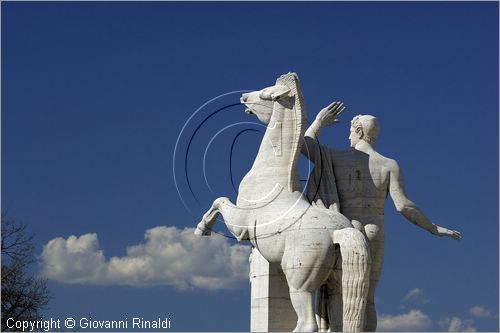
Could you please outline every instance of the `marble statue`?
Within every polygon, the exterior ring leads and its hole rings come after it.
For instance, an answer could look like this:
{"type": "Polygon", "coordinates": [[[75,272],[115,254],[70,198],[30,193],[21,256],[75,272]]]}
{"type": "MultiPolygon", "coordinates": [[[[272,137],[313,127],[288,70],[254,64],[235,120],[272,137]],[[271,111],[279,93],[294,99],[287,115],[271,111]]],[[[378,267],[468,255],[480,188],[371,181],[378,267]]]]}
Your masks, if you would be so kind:
{"type": "Polygon", "coordinates": [[[398,211],[412,223],[437,236],[447,236],[457,239],[461,238],[460,232],[435,225],[428,219],[414,203],[407,198],[404,187],[400,169],[397,162],[378,153],[373,147],[380,130],[379,122],[375,117],[368,115],[358,115],[352,119],[349,138],[351,149],[340,151],[319,144],[318,139],[321,130],[325,127],[336,123],[338,115],[344,110],[343,104],[339,102],[334,102],[319,112],[315,120],[305,133],[305,143],[302,148],[302,152],[316,165],[311,174],[307,192],[308,198],[319,206],[328,208],[333,211],[339,211],[351,221],[353,225],[365,235],[369,243],[372,260],[369,289],[366,311],[366,324],[363,331],[375,331],[377,324],[377,319],[374,301],[375,290],[381,273],[384,251],[384,204],[389,193],[398,211]]]}
{"type": "MultiPolygon", "coordinates": [[[[349,332],[360,331],[364,328],[365,311],[369,284],[371,258],[367,240],[362,232],[352,226],[351,221],[337,211],[324,208],[310,203],[302,192],[296,166],[301,152],[306,124],[306,112],[300,84],[296,74],[289,73],[279,77],[274,86],[242,95],[241,101],[247,108],[245,112],[257,116],[259,120],[267,125],[255,162],[240,184],[236,205],[227,198],[222,197],[215,200],[198,225],[195,234],[200,235],[209,235],[218,215],[222,216],[229,231],[239,240],[248,240],[268,262],[280,264],[288,285],[290,299],[297,316],[295,331],[314,331],[318,329],[315,314],[314,293],[326,281],[333,292],[330,307],[336,307],[340,315],[331,322],[349,332]]],[[[311,149],[315,149],[315,145],[310,143],[311,149]]]]}

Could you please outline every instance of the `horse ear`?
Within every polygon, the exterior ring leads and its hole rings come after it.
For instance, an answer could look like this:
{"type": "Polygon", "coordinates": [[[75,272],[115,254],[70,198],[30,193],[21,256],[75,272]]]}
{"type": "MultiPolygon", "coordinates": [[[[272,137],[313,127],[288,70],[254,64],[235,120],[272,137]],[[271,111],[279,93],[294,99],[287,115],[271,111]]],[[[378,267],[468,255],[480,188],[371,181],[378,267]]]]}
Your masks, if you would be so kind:
{"type": "Polygon", "coordinates": [[[273,101],[275,101],[279,99],[283,96],[287,95],[290,91],[290,90],[288,87],[279,85],[274,87],[276,87],[276,89],[271,95],[273,101]]]}

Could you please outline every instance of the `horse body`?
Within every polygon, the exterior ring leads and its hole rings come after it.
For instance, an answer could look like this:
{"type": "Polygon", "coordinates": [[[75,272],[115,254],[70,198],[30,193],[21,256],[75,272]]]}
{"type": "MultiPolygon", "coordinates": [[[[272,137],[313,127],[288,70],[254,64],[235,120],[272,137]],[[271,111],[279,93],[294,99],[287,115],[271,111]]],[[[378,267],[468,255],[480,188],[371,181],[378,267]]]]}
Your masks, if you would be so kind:
{"type": "Polygon", "coordinates": [[[296,167],[305,129],[305,109],[300,85],[296,74],[290,73],[279,77],[276,85],[262,90],[242,95],[242,102],[249,107],[246,112],[253,114],[268,125],[253,166],[241,182],[236,206],[226,198],[217,198],[197,227],[196,234],[208,235],[217,215],[221,213],[229,230],[239,240],[248,239],[270,263],[280,263],[289,285],[291,301],[299,319],[295,331],[313,331],[318,329],[314,313],[313,292],[328,280],[335,285],[336,294],[332,296],[332,305],[338,305],[330,313],[331,329],[340,328],[349,331],[362,331],[368,286],[370,259],[364,234],[353,228],[349,220],[338,212],[313,206],[303,196],[296,167]],[[342,262],[342,276],[335,275],[335,263],[340,258],[342,262]]]}

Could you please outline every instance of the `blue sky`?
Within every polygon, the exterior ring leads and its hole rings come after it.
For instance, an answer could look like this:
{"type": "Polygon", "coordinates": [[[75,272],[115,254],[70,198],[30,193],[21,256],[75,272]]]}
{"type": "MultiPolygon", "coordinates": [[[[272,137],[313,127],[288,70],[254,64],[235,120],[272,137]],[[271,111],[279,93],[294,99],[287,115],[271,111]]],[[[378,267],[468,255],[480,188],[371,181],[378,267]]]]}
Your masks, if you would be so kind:
{"type": "MultiPolygon", "coordinates": [[[[2,210],[23,223],[36,235],[36,250],[42,261],[37,273],[49,276],[49,285],[55,296],[43,316],[119,320],[125,317],[170,317],[175,331],[249,330],[249,288],[246,276],[246,249],[219,235],[194,242],[184,228],[193,228],[214,199],[220,196],[236,197],[231,184],[230,170],[237,185],[251,165],[262,136],[255,130],[238,135],[231,163],[228,155],[236,134],[245,129],[261,129],[256,120],[243,113],[244,106],[230,106],[200,125],[212,112],[239,101],[239,93],[228,94],[210,103],[186,124],[190,116],[208,100],[232,91],[259,89],[273,84],[278,76],[291,70],[299,73],[311,122],[319,110],[334,100],[343,100],[347,107],[338,126],[324,131],[320,141],[337,148],[347,148],[350,118],[357,114],[373,114],[380,119],[381,133],[375,149],[398,161],[403,173],[408,196],[437,224],[462,231],[461,242],[435,237],[405,221],[388,199],[386,210],[386,237],[384,271],[376,294],[380,319],[386,329],[426,331],[476,329],[480,331],[498,331],[498,201],[498,71],[498,2],[441,2],[189,3],[162,2],[64,3],[2,2],[2,210]],[[190,209],[185,209],[175,187],[173,165],[183,172],[176,173],[180,194],[190,209]],[[183,171],[187,151],[187,172],[196,199],[190,194],[183,171]],[[254,122],[229,128],[207,144],[223,127],[240,122],[254,122]],[[203,178],[203,155],[207,150],[205,172],[210,189],[203,178]],[[179,153],[173,158],[177,138],[179,153]]],[[[301,160],[301,177],[307,178],[307,163],[301,160]]]]}

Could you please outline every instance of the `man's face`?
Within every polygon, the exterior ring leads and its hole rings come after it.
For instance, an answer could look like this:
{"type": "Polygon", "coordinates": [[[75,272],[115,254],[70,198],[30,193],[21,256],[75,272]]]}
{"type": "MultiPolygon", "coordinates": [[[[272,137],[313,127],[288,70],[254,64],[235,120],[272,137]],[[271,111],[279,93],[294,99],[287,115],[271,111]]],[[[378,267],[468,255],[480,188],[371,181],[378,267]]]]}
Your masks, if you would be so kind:
{"type": "Polygon", "coordinates": [[[351,147],[355,147],[358,142],[359,142],[360,138],[359,134],[358,134],[353,126],[351,126],[350,131],[349,139],[350,141],[350,145],[351,147]]]}

